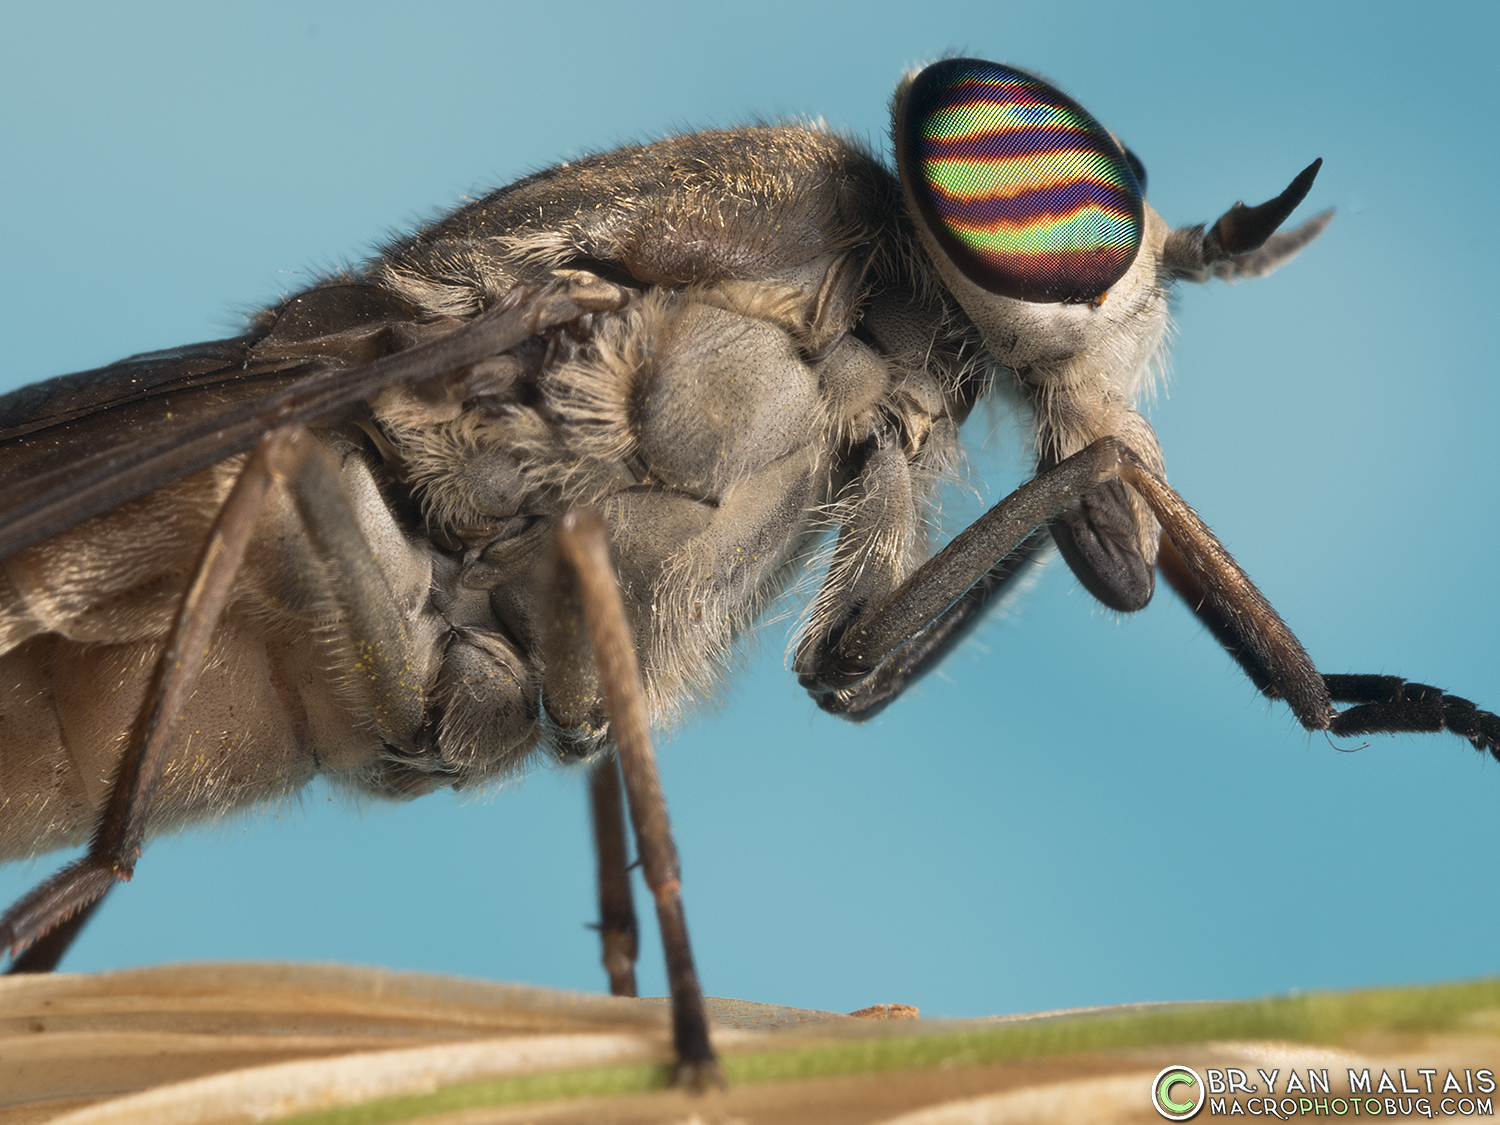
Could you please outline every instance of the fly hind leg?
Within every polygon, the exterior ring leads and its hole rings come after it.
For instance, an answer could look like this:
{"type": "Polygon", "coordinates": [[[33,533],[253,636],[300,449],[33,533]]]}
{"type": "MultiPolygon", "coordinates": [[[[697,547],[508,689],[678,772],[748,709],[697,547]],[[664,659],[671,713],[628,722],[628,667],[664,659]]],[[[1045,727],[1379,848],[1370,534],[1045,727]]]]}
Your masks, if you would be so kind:
{"type": "Polygon", "coordinates": [[[216,520],[193,583],[180,607],[170,642],[157,665],[148,708],[143,712],[112,786],[109,798],[87,854],[23,897],[0,918],[0,944],[14,957],[10,973],[51,971],[114,883],[130,879],[144,839],[151,797],[162,772],[177,723],[206,659],[213,633],[237,575],[259,511],[273,479],[271,464],[282,448],[274,435],[255,450],[216,520]]]}
{"type": "Polygon", "coordinates": [[[411,682],[412,650],[400,609],[365,540],[330,457],[308,429],[290,425],[272,432],[255,448],[218,516],[155,672],[152,686],[115,778],[87,854],[20,899],[0,919],[0,947],[13,955],[12,972],[44,972],[53,969],[87,918],[117,881],[129,881],[145,840],[154,797],[195,686],[212,649],[214,634],[230,596],[271,485],[281,482],[291,494],[314,554],[328,565],[346,639],[361,653],[369,715],[382,741],[398,751],[408,746],[423,722],[423,688],[411,682]]]}

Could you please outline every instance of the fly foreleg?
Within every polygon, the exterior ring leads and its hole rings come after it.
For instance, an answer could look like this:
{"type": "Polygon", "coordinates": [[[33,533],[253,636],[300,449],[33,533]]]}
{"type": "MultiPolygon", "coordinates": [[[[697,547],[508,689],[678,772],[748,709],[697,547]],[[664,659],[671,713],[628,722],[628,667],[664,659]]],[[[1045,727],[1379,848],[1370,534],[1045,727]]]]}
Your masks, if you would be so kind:
{"type": "MultiPolygon", "coordinates": [[[[1038,476],[1001,501],[918,570],[883,596],[867,597],[854,582],[845,593],[825,588],[825,597],[843,598],[821,633],[805,640],[797,662],[802,681],[827,709],[863,717],[877,710],[950,646],[990,594],[1037,547],[1034,531],[1097,482],[1116,477],[1138,492],[1163,528],[1159,568],[1265,695],[1285,700],[1305,729],[1348,735],[1388,732],[1456,733],[1500,759],[1500,717],[1439,689],[1386,675],[1322,675],[1294,634],[1210,530],[1174,490],[1115,439],[1104,438],[1038,476]],[[1354,704],[1341,712],[1334,702],[1354,704]]],[[[866,467],[864,486],[872,496],[879,492],[879,449],[866,467]]],[[[842,534],[853,536],[860,530],[852,522],[842,534]]]]}
{"type": "MultiPolygon", "coordinates": [[[[1125,449],[1116,439],[1104,438],[1054,466],[1005,497],[902,582],[880,589],[871,588],[869,567],[856,567],[852,582],[841,576],[838,553],[823,595],[829,607],[820,630],[804,640],[796,660],[801,682],[826,709],[864,717],[881,707],[957,641],[982,607],[1004,588],[1046,542],[1045,524],[1081,495],[1117,474],[1125,449]]],[[[839,551],[877,529],[860,529],[860,509],[869,508],[876,526],[885,519],[881,475],[902,473],[899,450],[886,454],[877,448],[866,468],[863,486],[871,500],[856,505],[856,517],[842,532],[839,551]]]]}
{"type": "MultiPolygon", "coordinates": [[[[1450,695],[1437,688],[1388,675],[1370,674],[1325,674],[1321,677],[1331,702],[1354,705],[1342,711],[1335,711],[1326,728],[1331,734],[1353,736],[1374,733],[1435,733],[1446,731],[1465,737],[1481,754],[1486,751],[1500,760],[1500,716],[1481,710],[1469,700],[1450,695]]],[[[1244,643],[1239,632],[1230,625],[1230,616],[1206,592],[1170,539],[1164,535],[1157,565],[1164,577],[1209,631],[1216,637],[1260,691],[1271,698],[1282,698],[1282,690],[1253,647],[1244,643]]]]}

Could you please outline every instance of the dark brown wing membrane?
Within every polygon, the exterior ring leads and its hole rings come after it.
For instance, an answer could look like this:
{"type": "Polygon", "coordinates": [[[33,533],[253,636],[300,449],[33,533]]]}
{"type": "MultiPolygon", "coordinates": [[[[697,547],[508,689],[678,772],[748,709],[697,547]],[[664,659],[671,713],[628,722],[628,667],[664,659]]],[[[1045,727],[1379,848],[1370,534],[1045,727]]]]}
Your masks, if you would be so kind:
{"type": "Polygon", "coordinates": [[[290,300],[264,329],[244,336],[136,356],[99,369],[69,375],[18,390],[0,400],[0,537],[6,555],[249,447],[260,427],[243,425],[277,395],[306,380],[327,378],[378,357],[394,320],[413,317],[414,309],[366,285],[331,285],[290,300]]]}
{"type": "Polygon", "coordinates": [[[11,552],[187,474],[175,471],[170,453],[195,423],[214,422],[238,406],[254,401],[299,377],[299,364],[251,365],[248,340],[226,340],[140,357],[26,388],[0,400],[0,506],[0,538],[11,552]],[[143,450],[158,452],[158,470],[133,491],[120,490],[103,498],[101,506],[83,502],[90,482],[126,470],[143,450]]]}
{"type": "Polygon", "coordinates": [[[273,428],[339,416],[386,387],[435,377],[505,351],[538,332],[579,315],[566,283],[514,289],[497,307],[469,322],[418,322],[403,302],[365,285],[333,285],[289,301],[266,333],[138,357],[22,390],[0,400],[0,559],[253,446],[273,428]]]}
{"type": "Polygon", "coordinates": [[[102,368],[66,375],[21,388],[0,398],[0,448],[8,451],[23,440],[94,415],[101,415],[156,396],[185,390],[222,378],[223,371],[242,367],[253,337],[241,337],[134,356],[102,368]]]}
{"type": "Polygon", "coordinates": [[[37,450],[33,442],[93,417],[110,417],[116,424],[100,436],[110,442],[129,439],[130,408],[155,403],[162,405],[141,411],[144,417],[172,415],[165,404],[185,392],[210,394],[196,406],[210,407],[214,390],[235,399],[234,385],[271,379],[302,362],[319,358],[336,360],[341,366],[356,366],[400,348],[389,340],[402,322],[415,320],[418,312],[406,302],[371,285],[336,282],[287,300],[262,329],[239,337],[137,355],[102,368],[63,376],[0,396],[0,450],[9,450],[22,439],[33,439],[21,448],[37,450]]]}

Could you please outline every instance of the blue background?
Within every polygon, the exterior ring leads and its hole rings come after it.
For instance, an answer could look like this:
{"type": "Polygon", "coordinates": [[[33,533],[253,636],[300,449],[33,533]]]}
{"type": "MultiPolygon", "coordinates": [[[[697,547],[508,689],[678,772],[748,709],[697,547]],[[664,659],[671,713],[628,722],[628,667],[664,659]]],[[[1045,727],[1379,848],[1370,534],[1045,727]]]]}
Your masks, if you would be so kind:
{"type": "MultiPolygon", "coordinates": [[[[8,387],[160,347],[233,333],[240,315],[461,199],[564,157],[675,130],[777,117],[817,118],[884,146],[886,99],[904,67],[952,49],[1036,69],[1058,81],[1145,159],[1154,206],[1174,224],[1210,220],[1236,200],[1269,198],[1315,155],[1327,162],[1302,215],[1334,204],[1340,217],[1301,260],[1269,280],[1183,290],[1172,382],[1152,410],[1173,482],[1233,549],[1326,671],[1399,672],[1500,707],[1495,505],[1497,169],[1492,103],[1497,13],[1492,5],[1052,5],[931,2],[880,10],[762,2],[711,15],[700,4],[57,6],[0,15],[0,377],[8,387]]],[[[819,713],[783,668],[784,626],[769,625],[745,651],[742,672],[661,750],[701,973],[709,993],[842,1011],[886,1000],[949,1016],[1466,977],[1497,972],[1500,771],[1454,737],[1381,737],[1347,755],[1263,701],[1170,594],[1128,620],[1104,612],[1056,565],[1022,603],[877,720],[859,729],[819,713]]],[[[401,807],[352,803],[315,786],[297,803],[157,842],[79,943],[68,968],[91,969],[187,959],[329,959],[599,989],[583,777],[543,767],[522,784],[479,801],[438,795],[401,807]]],[[[1021,479],[1026,457],[1003,415],[977,415],[968,428],[977,482],[994,499],[1021,479]]],[[[51,856],[0,871],[0,901],[54,869],[51,856]]],[[[664,990],[654,928],[647,924],[642,988],[664,990]]]]}

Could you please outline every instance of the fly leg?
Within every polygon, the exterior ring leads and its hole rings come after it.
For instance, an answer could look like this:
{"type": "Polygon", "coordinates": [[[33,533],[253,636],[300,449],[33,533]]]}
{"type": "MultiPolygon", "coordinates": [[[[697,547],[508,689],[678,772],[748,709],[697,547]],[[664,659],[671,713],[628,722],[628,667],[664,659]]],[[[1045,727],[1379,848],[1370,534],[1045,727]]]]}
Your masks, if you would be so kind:
{"type": "Polygon", "coordinates": [[[12,973],[49,971],[55,967],[91,913],[117,881],[129,881],[143,842],[151,796],[161,775],[173,734],[208,652],[212,634],[230,594],[263,501],[273,480],[271,465],[285,439],[279,433],[266,439],[253,453],[217,517],[193,581],[178,612],[170,641],[158,663],[149,697],[152,701],[131,739],[87,854],[20,899],[0,919],[0,944],[13,955],[12,973]],[[46,943],[31,957],[25,952],[41,939],[46,943]]]}
{"type": "MultiPolygon", "coordinates": [[[[1500,761],[1500,716],[1481,710],[1469,700],[1450,695],[1437,688],[1404,680],[1397,676],[1367,674],[1324,674],[1321,679],[1332,702],[1355,705],[1336,713],[1327,728],[1332,734],[1352,736],[1375,733],[1433,733],[1448,731],[1464,737],[1481,753],[1488,751],[1500,761]]],[[[1278,684],[1252,648],[1244,643],[1219,605],[1210,598],[1170,539],[1164,535],[1157,565],[1163,576],[1262,693],[1273,699],[1282,697],[1278,684]]]]}
{"type": "Polygon", "coordinates": [[[565,648],[575,656],[580,645],[579,626],[583,626],[595,660],[609,716],[609,728],[618,756],[646,882],[654,898],[666,956],[677,1058],[673,1083],[697,1089],[724,1082],[709,1038],[706,1010],[691,952],[682,902],[680,866],[649,733],[646,702],[633,639],[609,553],[609,542],[603,519],[593,510],[575,509],[562,518],[556,537],[559,586],[551,649],[560,656],[565,648]]]}
{"type": "Polygon", "coordinates": [[[194,687],[211,650],[214,631],[228,601],[267,494],[277,481],[290,491],[314,553],[329,566],[330,593],[342,613],[345,636],[361,655],[370,714],[382,739],[398,752],[407,747],[422,724],[424,705],[422,688],[410,682],[411,652],[401,611],[361,532],[329,454],[304,426],[288,426],[272,431],[256,446],[218,515],[154,676],[148,699],[119,768],[87,854],[40,885],[0,916],[0,946],[13,954],[12,972],[49,971],[61,958],[86,919],[116,882],[130,880],[146,835],[153,798],[194,687]],[[53,932],[59,934],[29,958],[24,951],[53,932]]]}
{"type": "Polygon", "coordinates": [[[1037,476],[1000,501],[904,580],[863,544],[877,542],[896,505],[904,509],[906,463],[898,445],[881,443],[872,451],[859,482],[850,522],[842,530],[823,598],[830,611],[799,648],[795,665],[801,681],[824,709],[861,719],[876,712],[940,657],[961,637],[987,602],[1008,585],[1047,543],[1045,524],[1085,492],[1116,476],[1126,450],[1115,438],[1103,438],[1037,476]]]}
{"type": "Polygon", "coordinates": [[[859,722],[875,717],[910,685],[962,643],[984,619],[984,612],[991,604],[998,604],[1031,573],[1051,542],[1047,527],[1038,527],[946,610],[900,649],[900,658],[883,660],[869,676],[847,689],[816,696],[821,708],[859,722]]]}
{"type": "Polygon", "coordinates": [[[1284,699],[1305,728],[1344,735],[1395,732],[1435,733],[1447,730],[1467,738],[1476,750],[1500,757],[1500,717],[1479,709],[1471,702],[1426,685],[1410,683],[1393,676],[1320,674],[1297,640],[1219,542],[1185,502],[1150,471],[1128,459],[1121,465],[1121,477],[1146,500],[1175,549],[1162,570],[1266,696],[1284,699]],[[1335,701],[1356,704],[1342,713],[1333,706],[1335,701]]]}
{"type": "MultiPolygon", "coordinates": [[[[902,583],[861,590],[858,579],[835,598],[835,611],[799,650],[797,665],[801,680],[827,710],[867,714],[893,696],[865,686],[891,682],[899,690],[944,650],[943,637],[961,630],[976,595],[1027,541],[1028,535],[1095,484],[1115,477],[1139,493],[1163,528],[1162,572],[1266,696],[1285,700],[1304,728],[1348,735],[1387,732],[1456,733],[1500,759],[1500,717],[1439,689],[1390,676],[1321,674],[1296,637],[1225,548],[1182,498],[1116,439],[1104,438],[1027,482],[995,506],[902,583]],[[1354,704],[1342,712],[1333,703],[1354,704]]],[[[902,464],[893,456],[882,459],[876,450],[859,483],[866,493],[841,535],[839,552],[861,535],[859,512],[869,508],[873,525],[884,519],[881,476],[899,476],[902,464]]],[[[830,588],[841,558],[836,552],[830,588]]]]}
{"type": "Polygon", "coordinates": [[[104,892],[80,908],[70,917],[55,926],[14,957],[5,975],[40,974],[54,971],[88,921],[103,903],[110,887],[106,887],[104,892]]]}
{"type": "Polygon", "coordinates": [[[634,970],[638,952],[638,927],[634,910],[627,858],[625,814],[619,764],[613,755],[606,755],[595,763],[590,772],[590,800],[597,865],[600,918],[598,925],[602,947],[602,961],[610,980],[611,995],[631,997],[638,996],[634,970]]]}

